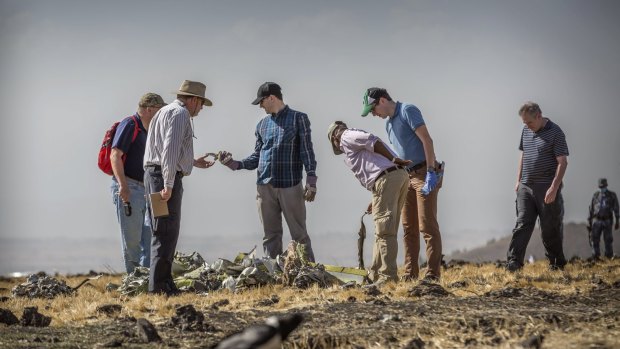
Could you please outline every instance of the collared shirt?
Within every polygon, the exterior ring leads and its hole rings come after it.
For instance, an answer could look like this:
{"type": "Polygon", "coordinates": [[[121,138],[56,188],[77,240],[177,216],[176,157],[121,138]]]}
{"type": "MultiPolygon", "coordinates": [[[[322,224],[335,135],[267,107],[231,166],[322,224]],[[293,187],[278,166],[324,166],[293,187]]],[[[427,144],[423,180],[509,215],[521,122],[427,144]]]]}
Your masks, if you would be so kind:
{"type": "Polygon", "coordinates": [[[142,182],[144,176],[143,161],[147,136],[147,131],[143,125],[139,115],[137,113],[132,116],[123,119],[117,127],[112,144],[112,148],[116,148],[122,151],[125,156],[124,171],[126,177],[142,182]],[[134,141],[132,141],[136,125],[135,118],[137,118],[138,128],[139,130],[134,141]]]}
{"type": "Polygon", "coordinates": [[[288,188],[296,185],[302,180],[302,170],[305,166],[307,176],[316,176],[316,164],[311,137],[310,122],[306,114],[291,109],[286,105],[282,110],[275,115],[267,115],[258,122],[255,133],[256,141],[254,153],[240,161],[240,169],[257,170],[257,184],[270,184],[276,188],[288,188]]]}
{"type": "Polygon", "coordinates": [[[564,133],[558,125],[547,119],[546,125],[536,132],[531,131],[527,126],[523,127],[519,148],[523,153],[523,158],[521,183],[528,184],[536,183],[541,184],[550,184],[555,176],[558,164],[557,157],[562,156],[568,156],[569,153],[564,133]]]}
{"type": "MultiPolygon", "coordinates": [[[[348,129],[343,132],[340,141],[340,149],[345,155],[344,163],[351,169],[355,176],[366,189],[372,190],[376,179],[382,171],[396,165],[382,155],[374,152],[374,144],[381,140],[374,135],[362,130],[356,129],[348,129]]],[[[385,147],[395,156],[396,156],[388,146],[385,147]]]]}
{"type": "Polygon", "coordinates": [[[393,145],[394,149],[400,158],[412,161],[412,167],[426,160],[424,151],[424,147],[422,142],[415,132],[417,128],[425,124],[420,110],[414,105],[397,102],[394,115],[389,118],[386,122],[386,129],[390,143],[393,145]]]}
{"type": "Polygon", "coordinates": [[[147,140],[147,144],[144,156],[144,166],[155,165],[160,165],[162,169],[162,173],[165,187],[173,188],[176,172],[181,172],[186,176],[190,174],[192,170],[194,161],[192,131],[189,112],[185,107],[184,103],[178,100],[176,100],[160,109],[153,118],[150,124],[147,140]]]}

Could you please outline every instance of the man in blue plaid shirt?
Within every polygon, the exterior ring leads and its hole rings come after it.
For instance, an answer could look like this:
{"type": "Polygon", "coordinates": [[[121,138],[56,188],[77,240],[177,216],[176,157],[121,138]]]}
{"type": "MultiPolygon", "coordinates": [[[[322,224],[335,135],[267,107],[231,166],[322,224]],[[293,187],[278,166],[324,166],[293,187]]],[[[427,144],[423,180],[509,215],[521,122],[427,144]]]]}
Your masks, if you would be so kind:
{"type": "Polygon", "coordinates": [[[220,162],[233,170],[257,170],[257,198],[260,218],[264,229],[263,246],[265,252],[271,259],[283,252],[282,243],[283,228],[282,223],[282,214],[286,220],[293,240],[306,246],[309,261],[314,261],[314,256],[306,226],[306,216],[305,201],[312,202],[316,194],[316,163],[311,136],[310,122],[306,114],[292,109],[283,102],[281,88],[277,83],[267,82],[259,87],[257,97],[251,104],[258,105],[268,113],[256,126],[256,143],[254,151],[251,155],[240,161],[233,160],[232,154],[222,150],[219,155],[220,162]],[[302,170],[304,166],[306,171],[306,186],[302,187],[302,170]]]}

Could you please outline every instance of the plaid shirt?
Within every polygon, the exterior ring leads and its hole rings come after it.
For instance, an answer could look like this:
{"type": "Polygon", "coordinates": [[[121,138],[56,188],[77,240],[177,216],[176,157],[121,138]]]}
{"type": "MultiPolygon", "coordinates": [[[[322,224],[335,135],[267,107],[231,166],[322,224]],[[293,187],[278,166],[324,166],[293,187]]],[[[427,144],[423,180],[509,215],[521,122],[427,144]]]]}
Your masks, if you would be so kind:
{"type": "Polygon", "coordinates": [[[241,161],[240,168],[250,170],[257,169],[257,184],[270,184],[276,188],[288,188],[296,185],[302,180],[302,166],[305,167],[307,176],[316,176],[316,164],[311,137],[310,123],[307,115],[286,107],[275,115],[266,115],[257,125],[255,133],[256,141],[254,153],[241,161]]]}

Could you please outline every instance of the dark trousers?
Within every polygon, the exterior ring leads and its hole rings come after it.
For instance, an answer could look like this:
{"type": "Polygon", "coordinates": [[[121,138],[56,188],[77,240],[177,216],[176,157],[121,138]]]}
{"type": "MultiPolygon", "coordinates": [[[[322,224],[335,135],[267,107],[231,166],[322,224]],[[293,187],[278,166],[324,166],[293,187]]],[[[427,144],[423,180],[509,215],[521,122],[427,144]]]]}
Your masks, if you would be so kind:
{"type": "MultiPolygon", "coordinates": [[[[149,206],[153,235],[151,241],[151,256],[149,286],[148,288],[149,292],[162,293],[166,293],[177,290],[173,281],[171,272],[173,259],[177,244],[180,229],[182,196],[183,196],[182,174],[177,173],[175,179],[171,197],[168,201],[169,217],[153,218],[150,206],[149,206]]],[[[149,168],[145,172],[144,183],[147,195],[161,191],[164,187],[163,177],[160,168],[149,168]]]]}
{"type": "Polygon", "coordinates": [[[603,238],[605,249],[605,256],[609,258],[613,257],[613,236],[612,232],[613,218],[608,219],[594,219],[590,236],[590,244],[592,248],[592,256],[598,258],[600,255],[600,240],[602,234],[603,238]]]}
{"type": "Polygon", "coordinates": [[[552,267],[562,267],[567,263],[563,251],[563,217],[564,213],[563,200],[560,189],[557,193],[555,201],[549,204],[544,204],[544,197],[551,184],[525,184],[521,183],[518,188],[516,204],[517,214],[517,220],[507,254],[507,261],[509,265],[521,267],[524,265],[525,252],[535,226],[537,218],[539,218],[542,240],[546,251],[546,255],[552,267]]]}

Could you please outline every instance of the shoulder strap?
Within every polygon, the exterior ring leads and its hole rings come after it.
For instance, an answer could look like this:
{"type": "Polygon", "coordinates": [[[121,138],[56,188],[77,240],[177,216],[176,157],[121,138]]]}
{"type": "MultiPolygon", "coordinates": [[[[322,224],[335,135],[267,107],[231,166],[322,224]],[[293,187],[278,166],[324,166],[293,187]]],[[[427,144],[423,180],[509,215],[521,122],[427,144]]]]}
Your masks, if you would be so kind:
{"type": "Polygon", "coordinates": [[[138,134],[140,130],[139,125],[139,121],[135,115],[130,116],[133,118],[135,127],[134,128],[134,132],[132,138],[132,143],[134,142],[137,137],[138,134]]]}

